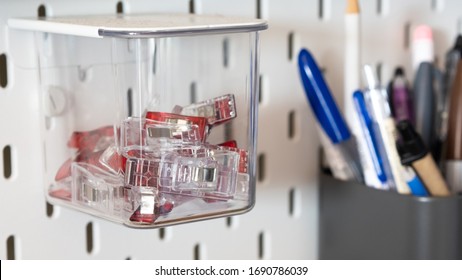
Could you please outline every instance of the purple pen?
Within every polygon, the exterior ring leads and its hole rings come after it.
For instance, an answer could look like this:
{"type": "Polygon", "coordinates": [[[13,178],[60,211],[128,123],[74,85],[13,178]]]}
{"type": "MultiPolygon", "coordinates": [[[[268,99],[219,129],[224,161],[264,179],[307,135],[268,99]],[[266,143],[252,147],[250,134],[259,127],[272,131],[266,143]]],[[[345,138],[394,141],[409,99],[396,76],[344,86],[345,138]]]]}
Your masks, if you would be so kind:
{"type": "Polygon", "coordinates": [[[391,106],[392,113],[394,117],[396,122],[404,120],[410,121],[413,125],[415,123],[414,118],[414,113],[412,101],[407,81],[404,74],[404,70],[399,66],[395,71],[393,80],[390,82],[389,89],[390,102],[391,106]]]}

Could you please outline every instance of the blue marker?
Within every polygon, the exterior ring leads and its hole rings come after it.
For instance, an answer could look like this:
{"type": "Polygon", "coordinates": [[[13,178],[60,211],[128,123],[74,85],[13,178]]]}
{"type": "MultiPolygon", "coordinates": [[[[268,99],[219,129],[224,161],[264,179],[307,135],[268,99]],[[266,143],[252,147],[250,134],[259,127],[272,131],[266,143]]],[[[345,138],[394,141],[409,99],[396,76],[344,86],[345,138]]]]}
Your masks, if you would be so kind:
{"type": "Polygon", "coordinates": [[[323,131],[334,145],[324,144],[325,149],[326,147],[335,149],[335,153],[342,156],[338,159],[345,161],[340,164],[353,178],[360,182],[363,182],[362,171],[359,161],[359,157],[354,137],[350,133],[345,121],[342,116],[325,81],[324,80],[320,70],[311,54],[306,49],[302,49],[299,54],[298,59],[299,70],[305,93],[313,111],[323,131]]]}
{"type": "Polygon", "coordinates": [[[382,159],[379,152],[379,148],[377,142],[377,138],[374,131],[373,122],[367,110],[365,101],[364,96],[362,92],[358,90],[353,93],[353,98],[355,107],[358,113],[364,138],[366,139],[366,141],[371,159],[378,178],[381,183],[385,184],[387,181],[387,177],[384,168],[382,159]]]}

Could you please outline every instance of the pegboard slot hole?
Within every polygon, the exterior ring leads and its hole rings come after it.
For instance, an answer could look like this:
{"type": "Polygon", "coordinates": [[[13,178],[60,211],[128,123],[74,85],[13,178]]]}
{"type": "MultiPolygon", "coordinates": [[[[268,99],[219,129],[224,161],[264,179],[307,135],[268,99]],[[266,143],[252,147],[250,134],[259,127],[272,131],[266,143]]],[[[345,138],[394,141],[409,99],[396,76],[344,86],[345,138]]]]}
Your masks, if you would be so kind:
{"type": "Polygon", "coordinates": [[[289,61],[291,61],[293,60],[294,46],[294,34],[292,31],[288,36],[288,57],[289,61]]]}
{"type": "Polygon", "coordinates": [[[406,22],[404,26],[404,49],[406,50],[410,48],[411,36],[411,24],[410,22],[406,22]]]}
{"type": "Polygon", "coordinates": [[[45,126],[46,130],[51,130],[54,125],[54,118],[47,116],[43,117],[45,118],[45,126]]]}
{"type": "Polygon", "coordinates": [[[376,71],[377,77],[379,84],[382,84],[383,72],[383,64],[379,62],[376,67],[376,71]]]}
{"type": "Polygon", "coordinates": [[[190,85],[190,101],[191,105],[192,103],[196,103],[197,101],[197,86],[196,82],[192,82],[190,85]]]}
{"type": "Polygon", "coordinates": [[[43,4],[39,6],[37,10],[37,14],[39,18],[43,18],[47,16],[46,13],[46,9],[45,4],[44,6],[43,4]]]}
{"type": "Polygon", "coordinates": [[[46,213],[47,217],[51,218],[53,216],[54,210],[54,206],[51,204],[47,202],[46,203],[46,213]]]}
{"type": "Polygon", "coordinates": [[[439,12],[440,12],[444,11],[445,5],[444,0],[432,0],[431,3],[431,7],[432,11],[439,12]]]}
{"type": "Polygon", "coordinates": [[[239,217],[235,216],[231,216],[226,218],[226,226],[230,229],[237,229],[239,224],[239,217]]]}
{"type": "Polygon", "coordinates": [[[157,57],[156,59],[157,52],[157,48],[155,45],[154,49],[153,54],[152,72],[154,76],[156,74],[157,62],[157,57]]]}
{"type": "Polygon", "coordinates": [[[268,249],[266,245],[267,241],[266,239],[267,239],[266,235],[264,232],[260,232],[258,236],[258,257],[259,259],[263,259],[266,258],[267,252],[268,249]]]}
{"type": "Polygon", "coordinates": [[[265,85],[266,78],[262,75],[260,75],[259,78],[258,96],[259,105],[260,104],[261,104],[265,97],[264,98],[266,87],[266,83],[265,85]]]}
{"type": "Polygon", "coordinates": [[[260,19],[262,18],[261,11],[261,0],[256,0],[256,18],[260,19]]]}
{"type": "Polygon", "coordinates": [[[8,237],[6,241],[7,256],[7,260],[15,260],[16,258],[16,246],[15,237],[12,235],[8,237]]]}
{"type": "Polygon", "coordinates": [[[227,217],[226,219],[226,223],[227,227],[230,227],[228,228],[232,227],[233,221],[232,222],[232,217],[227,217]]]}
{"type": "Polygon", "coordinates": [[[170,227],[161,227],[163,228],[159,228],[159,239],[163,241],[167,241],[171,239],[172,237],[172,228],[170,227]]]}
{"type": "Polygon", "coordinates": [[[323,19],[324,15],[324,0],[319,0],[318,3],[318,15],[319,19],[323,19]]]}
{"type": "Polygon", "coordinates": [[[294,110],[293,110],[289,112],[288,117],[288,135],[289,139],[293,139],[295,137],[296,131],[296,114],[294,110]]]}
{"type": "Polygon", "coordinates": [[[378,0],[377,3],[377,13],[378,15],[383,17],[389,14],[389,0],[378,0]]]}
{"type": "Polygon", "coordinates": [[[0,54],[0,87],[4,88],[7,86],[8,82],[7,63],[7,59],[6,54],[0,54]]]}
{"type": "Polygon", "coordinates": [[[234,228],[236,224],[236,218],[234,217],[227,217],[226,220],[226,226],[229,228],[234,228]]]}
{"type": "Polygon", "coordinates": [[[12,155],[11,146],[8,145],[3,148],[3,171],[4,177],[5,179],[9,179],[12,175],[13,174],[12,155]]]}
{"type": "Polygon", "coordinates": [[[94,248],[94,233],[93,224],[94,223],[90,222],[86,225],[86,250],[88,254],[91,254],[93,252],[94,248]]]}
{"type": "Polygon", "coordinates": [[[85,69],[84,67],[80,66],[78,66],[78,75],[79,79],[81,82],[85,82],[89,77],[88,78],[89,74],[89,69],[87,68],[85,69]]]}
{"type": "Polygon", "coordinates": [[[294,206],[295,200],[295,190],[293,189],[292,188],[289,192],[289,213],[292,217],[293,216],[295,205],[294,206]]]}
{"type": "Polygon", "coordinates": [[[202,254],[201,255],[202,251],[202,247],[201,244],[196,244],[194,247],[193,252],[193,256],[194,260],[201,260],[202,254]]]}
{"type": "Polygon", "coordinates": [[[223,41],[223,46],[222,44],[223,50],[223,66],[224,68],[228,68],[229,66],[229,38],[225,38],[223,41]]]}
{"type": "Polygon", "coordinates": [[[233,127],[231,122],[224,124],[224,137],[225,141],[228,141],[234,139],[233,134],[233,127]]]}
{"type": "Polygon", "coordinates": [[[119,14],[123,14],[124,12],[124,8],[123,1],[122,3],[121,1],[117,3],[116,6],[116,13],[119,14]]]}
{"type": "Polygon", "coordinates": [[[289,213],[291,217],[297,217],[301,211],[300,210],[301,200],[299,191],[295,188],[291,188],[289,192],[289,213]]]}
{"type": "Polygon", "coordinates": [[[127,91],[127,107],[128,117],[133,116],[133,93],[131,88],[130,87],[127,91]]]}
{"type": "Polygon", "coordinates": [[[331,7],[331,0],[318,0],[318,18],[321,20],[328,20],[330,17],[331,11],[330,13],[331,7]]]}
{"type": "Polygon", "coordinates": [[[195,2],[194,0],[190,0],[189,3],[189,13],[191,14],[195,14],[195,2]]]}
{"type": "Polygon", "coordinates": [[[257,169],[257,173],[258,181],[261,182],[265,180],[266,174],[266,155],[264,154],[260,154],[258,157],[257,165],[258,163],[257,169]]]}

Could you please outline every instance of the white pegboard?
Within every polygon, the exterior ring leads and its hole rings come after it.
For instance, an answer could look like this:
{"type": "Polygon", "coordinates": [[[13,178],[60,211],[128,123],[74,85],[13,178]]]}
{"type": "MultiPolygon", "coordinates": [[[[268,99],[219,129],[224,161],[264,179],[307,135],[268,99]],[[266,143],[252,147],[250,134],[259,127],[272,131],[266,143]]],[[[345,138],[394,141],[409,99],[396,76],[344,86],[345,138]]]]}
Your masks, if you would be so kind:
{"type": "MultiPolygon", "coordinates": [[[[314,127],[314,122],[299,81],[295,58],[300,47],[309,47],[325,71],[326,78],[337,97],[338,104],[342,104],[343,74],[343,18],[346,0],[240,0],[236,1],[214,0],[141,0],[123,1],[124,13],[175,12],[217,13],[231,15],[260,16],[268,20],[270,28],[261,35],[261,99],[259,121],[258,152],[263,163],[262,177],[257,186],[257,204],[250,213],[226,219],[218,219],[152,230],[140,230],[132,229],[60,207],[54,207],[52,215],[48,216],[42,183],[43,153],[39,135],[38,70],[16,68],[9,54],[19,48],[33,48],[33,45],[10,45],[6,20],[11,17],[36,16],[40,5],[44,7],[48,16],[116,13],[117,0],[90,1],[54,0],[0,0],[0,53],[7,56],[8,83],[5,89],[0,86],[0,173],[0,259],[14,258],[19,259],[258,259],[317,259],[318,221],[317,160],[318,142],[314,127]],[[12,174],[7,180],[4,176],[4,150],[9,145],[12,153],[12,174]],[[92,251],[88,252],[88,234],[92,232],[92,251]],[[292,129],[288,128],[292,118],[292,129]]],[[[425,22],[433,27],[439,64],[443,64],[443,53],[451,45],[460,24],[462,2],[455,0],[374,0],[364,0],[360,2],[362,12],[362,61],[376,65],[382,64],[382,80],[387,81],[396,65],[402,65],[410,72],[410,50],[406,45],[406,27],[425,22]]]]}

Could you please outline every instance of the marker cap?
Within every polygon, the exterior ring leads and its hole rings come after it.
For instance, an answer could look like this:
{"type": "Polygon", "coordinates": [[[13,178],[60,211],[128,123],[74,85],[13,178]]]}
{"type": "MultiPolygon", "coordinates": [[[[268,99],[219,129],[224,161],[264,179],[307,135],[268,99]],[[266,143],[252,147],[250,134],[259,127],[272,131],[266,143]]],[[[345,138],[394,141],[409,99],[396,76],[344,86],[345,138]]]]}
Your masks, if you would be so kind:
{"type": "Polygon", "coordinates": [[[302,49],[299,54],[298,60],[301,79],[305,89],[306,95],[315,115],[323,129],[334,144],[348,140],[351,135],[346,123],[341,114],[317,64],[310,52],[306,49],[302,49]]]}
{"type": "Polygon", "coordinates": [[[405,165],[409,165],[413,162],[422,158],[428,153],[427,149],[421,137],[415,130],[411,123],[406,120],[402,120],[397,125],[397,129],[400,133],[402,142],[400,142],[398,148],[400,155],[401,159],[401,163],[405,165]]]}

